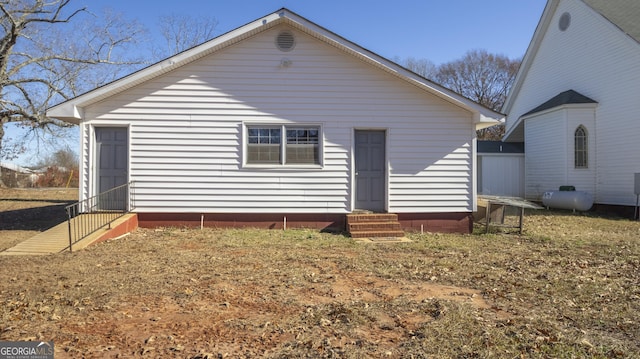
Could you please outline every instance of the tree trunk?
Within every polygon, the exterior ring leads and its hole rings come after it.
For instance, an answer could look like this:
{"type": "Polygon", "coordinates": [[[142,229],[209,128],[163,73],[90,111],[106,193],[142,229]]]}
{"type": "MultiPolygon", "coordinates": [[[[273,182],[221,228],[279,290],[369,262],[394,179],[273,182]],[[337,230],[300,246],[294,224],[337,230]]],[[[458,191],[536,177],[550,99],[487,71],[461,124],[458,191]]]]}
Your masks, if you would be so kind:
{"type": "MultiPolygon", "coordinates": [[[[2,151],[1,153],[2,145],[2,140],[4,136],[4,125],[5,121],[4,120],[0,120],[0,163],[2,159],[2,151]]],[[[3,181],[2,176],[2,166],[0,166],[0,188],[5,188],[7,187],[3,181]]]]}

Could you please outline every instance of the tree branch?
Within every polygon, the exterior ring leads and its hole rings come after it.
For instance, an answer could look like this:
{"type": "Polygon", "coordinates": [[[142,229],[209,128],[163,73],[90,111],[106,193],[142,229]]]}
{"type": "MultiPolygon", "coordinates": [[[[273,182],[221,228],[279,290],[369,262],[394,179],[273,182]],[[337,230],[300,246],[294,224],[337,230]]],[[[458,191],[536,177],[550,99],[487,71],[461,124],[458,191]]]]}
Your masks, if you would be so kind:
{"type": "MultiPolygon", "coordinates": [[[[119,16],[108,15],[103,18],[97,17],[85,20],[80,14],[89,13],[86,8],[69,9],[72,0],[0,0],[0,37],[0,119],[1,123],[15,122],[33,131],[41,130],[52,131],[56,128],[73,126],[46,117],[46,109],[54,102],[68,99],[82,92],[112,80],[125,68],[141,64],[141,61],[131,58],[126,47],[134,44],[140,33],[139,26],[119,16]],[[71,28],[55,26],[73,21],[75,25],[71,28]]],[[[0,130],[0,150],[4,132],[0,130]]]]}

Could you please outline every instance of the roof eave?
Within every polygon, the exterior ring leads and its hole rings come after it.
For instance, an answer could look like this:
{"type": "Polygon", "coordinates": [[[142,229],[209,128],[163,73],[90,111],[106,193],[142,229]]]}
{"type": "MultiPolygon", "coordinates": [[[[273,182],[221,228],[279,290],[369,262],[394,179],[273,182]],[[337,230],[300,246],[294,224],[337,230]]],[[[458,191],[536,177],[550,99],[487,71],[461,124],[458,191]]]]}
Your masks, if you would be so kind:
{"type": "Polygon", "coordinates": [[[497,118],[487,116],[479,111],[477,114],[474,114],[474,120],[475,130],[480,130],[491,127],[499,125],[504,125],[504,116],[497,118]]]}
{"type": "MultiPolygon", "coordinates": [[[[547,29],[551,21],[560,0],[549,0],[544,9],[531,41],[526,51],[512,87],[501,110],[504,113],[509,114],[510,110],[531,66],[547,29]]],[[[518,124],[515,124],[511,127],[514,127],[518,124]]]]}
{"type": "Polygon", "coordinates": [[[569,109],[593,109],[597,107],[599,103],[593,102],[595,103],[579,103],[565,104],[533,113],[521,116],[517,121],[516,125],[513,126],[508,129],[503,137],[503,141],[506,142],[523,141],[524,139],[523,129],[525,120],[545,114],[560,110],[569,109]],[[512,138],[513,135],[516,138],[512,138]]]}
{"type": "Polygon", "coordinates": [[[543,110],[526,114],[520,117],[519,121],[521,122],[531,118],[546,114],[560,110],[571,109],[596,109],[598,105],[597,101],[592,103],[572,103],[564,104],[543,110]]]}
{"type": "MultiPolygon", "coordinates": [[[[549,0],[545,6],[539,22],[535,30],[530,43],[526,51],[512,87],[501,110],[503,113],[510,114],[512,107],[535,57],[545,33],[559,4],[559,0],[549,0]]],[[[519,117],[512,126],[506,126],[506,131],[502,141],[508,142],[513,139],[510,137],[516,135],[515,141],[521,141],[523,136],[522,133],[522,121],[519,117]]]]}
{"type": "Polygon", "coordinates": [[[66,122],[74,124],[79,124],[82,118],[82,110],[74,102],[70,101],[66,101],[47,110],[46,114],[48,117],[57,119],[66,122]]]}

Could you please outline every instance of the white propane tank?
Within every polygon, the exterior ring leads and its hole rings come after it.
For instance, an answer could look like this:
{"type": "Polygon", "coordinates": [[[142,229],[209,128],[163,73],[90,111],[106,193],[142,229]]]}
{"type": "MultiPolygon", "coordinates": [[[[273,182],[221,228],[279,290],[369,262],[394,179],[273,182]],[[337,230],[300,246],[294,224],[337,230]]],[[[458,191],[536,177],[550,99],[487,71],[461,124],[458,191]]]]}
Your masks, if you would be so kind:
{"type": "Polygon", "coordinates": [[[589,193],[582,191],[546,191],[542,197],[542,202],[545,207],[561,209],[566,209],[582,211],[587,211],[593,206],[593,198],[589,193]]]}

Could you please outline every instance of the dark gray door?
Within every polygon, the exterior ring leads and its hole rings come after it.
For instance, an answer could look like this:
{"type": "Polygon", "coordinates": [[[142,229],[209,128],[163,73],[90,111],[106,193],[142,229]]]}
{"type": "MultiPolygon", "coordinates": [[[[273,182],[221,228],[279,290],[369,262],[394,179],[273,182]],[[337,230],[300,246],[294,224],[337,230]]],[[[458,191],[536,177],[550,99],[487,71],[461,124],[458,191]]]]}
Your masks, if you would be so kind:
{"type": "MultiPolygon", "coordinates": [[[[97,194],[107,191],[116,187],[127,183],[128,177],[128,128],[121,128],[104,127],[95,129],[96,143],[97,177],[97,194]]],[[[126,197],[124,194],[127,191],[118,191],[118,193],[111,194],[100,199],[100,209],[124,209],[126,197]]]]}
{"type": "Polygon", "coordinates": [[[382,213],[385,209],[386,189],[386,170],[385,131],[355,130],[355,191],[356,195],[355,204],[355,209],[368,210],[382,213]]]}

